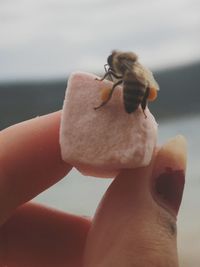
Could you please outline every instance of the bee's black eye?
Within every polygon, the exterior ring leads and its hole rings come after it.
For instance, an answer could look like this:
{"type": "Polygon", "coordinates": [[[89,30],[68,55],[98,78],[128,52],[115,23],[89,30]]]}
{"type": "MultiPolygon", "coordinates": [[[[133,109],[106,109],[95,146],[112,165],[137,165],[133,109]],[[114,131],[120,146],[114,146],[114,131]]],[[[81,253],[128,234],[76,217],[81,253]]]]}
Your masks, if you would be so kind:
{"type": "Polygon", "coordinates": [[[111,54],[112,55],[108,56],[107,61],[108,65],[112,68],[113,55],[111,54]]]}

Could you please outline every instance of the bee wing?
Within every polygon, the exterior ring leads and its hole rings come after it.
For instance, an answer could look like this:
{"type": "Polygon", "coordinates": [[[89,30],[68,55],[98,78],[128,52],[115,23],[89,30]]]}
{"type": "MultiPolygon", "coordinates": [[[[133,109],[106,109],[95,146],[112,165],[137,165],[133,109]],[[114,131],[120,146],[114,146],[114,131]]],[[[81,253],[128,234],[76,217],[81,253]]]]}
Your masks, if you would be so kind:
{"type": "Polygon", "coordinates": [[[146,78],[148,81],[150,89],[151,88],[153,88],[158,91],[159,90],[159,86],[155,79],[154,78],[153,74],[148,68],[144,67],[143,67],[146,74],[146,78]]]}
{"type": "Polygon", "coordinates": [[[136,80],[140,83],[146,87],[148,86],[148,84],[143,68],[143,66],[138,62],[128,61],[127,59],[125,60],[121,63],[121,64],[127,68],[130,72],[131,73],[133,73],[136,80]]]}
{"type": "Polygon", "coordinates": [[[150,88],[155,88],[153,89],[157,91],[159,90],[159,86],[155,79],[154,78],[154,77],[151,71],[147,68],[143,66],[139,63],[137,63],[136,65],[135,63],[134,70],[135,74],[137,78],[145,83],[146,86],[150,88]]]}
{"type": "Polygon", "coordinates": [[[134,73],[135,74],[135,78],[141,83],[150,88],[152,88],[157,91],[159,90],[159,86],[154,77],[151,71],[147,68],[142,65],[138,62],[132,63],[134,62],[130,61],[124,60],[122,63],[129,71],[134,73]]]}
{"type": "Polygon", "coordinates": [[[157,97],[157,91],[159,90],[159,86],[155,79],[154,78],[152,72],[147,68],[143,67],[144,72],[147,83],[147,86],[149,89],[148,101],[154,101],[157,97]]]}

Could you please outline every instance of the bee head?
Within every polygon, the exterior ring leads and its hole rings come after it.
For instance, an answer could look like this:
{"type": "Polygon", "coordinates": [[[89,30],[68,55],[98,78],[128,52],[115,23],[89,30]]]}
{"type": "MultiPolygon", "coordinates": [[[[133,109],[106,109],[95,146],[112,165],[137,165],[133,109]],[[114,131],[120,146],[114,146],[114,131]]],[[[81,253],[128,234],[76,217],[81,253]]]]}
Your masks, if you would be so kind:
{"type": "Polygon", "coordinates": [[[107,61],[108,64],[111,69],[114,67],[112,67],[113,55],[112,54],[108,56],[107,61]]]}
{"type": "Polygon", "coordinates": [[[113,53],[109,55],[107,59],[107,62],[111,69],[113,69],[113,58],[116,54],[117,53],[115,50],[112,52],[113,53]]]}

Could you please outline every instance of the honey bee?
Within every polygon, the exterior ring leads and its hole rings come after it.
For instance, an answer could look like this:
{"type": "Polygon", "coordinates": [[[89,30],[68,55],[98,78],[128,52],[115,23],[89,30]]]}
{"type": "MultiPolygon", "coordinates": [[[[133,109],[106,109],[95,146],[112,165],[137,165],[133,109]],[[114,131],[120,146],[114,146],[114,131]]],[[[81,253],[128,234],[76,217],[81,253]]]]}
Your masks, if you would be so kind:
{"type": "Polygon", "coordinates": [[[96,80],[102,81],[109,76],[110,80],[115,81],[106,99],[98,106],[94,108],[95,110],[100,108],[106,104],[111,98],[115,88],[122,83],[123,91],[123,100],[125,111],[128,113],[132,113],[138,109],[139,105],[141,105],[143,112],[146,118],[145,110],[148,101],[153,101],[157,96],[157,91],[160,89],[152,74],[152,72],[143,66],[138,62],[138,57],[135,53],[131,52],[122,52],[114,50],[107,58],[107,64],[105,64],[105,75],[100,79],[96,80]]]}

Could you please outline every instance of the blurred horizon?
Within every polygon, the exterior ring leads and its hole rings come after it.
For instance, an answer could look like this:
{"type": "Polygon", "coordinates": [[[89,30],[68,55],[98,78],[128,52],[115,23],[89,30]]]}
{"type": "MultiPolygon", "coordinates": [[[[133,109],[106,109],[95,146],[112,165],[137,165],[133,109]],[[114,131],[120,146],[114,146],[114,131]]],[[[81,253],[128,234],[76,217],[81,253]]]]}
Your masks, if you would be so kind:
{"type": "MultiPolygon", "coordinates": [[[[64,79],[28,80],[0,83],[0,129],[3,129],[15,123],[62,109],[63,101],[67,84],[68,76],[64,79]]],[[[175,68],[171,68],[154,72],[154,75],[160,87],[158,94],[158,98],[153,103],[149,102],[149,106],[152,112],[159,121],[166,119],[176,119],[179,117],[190,116],[196,114],[200,114],[200,91],[198,90],[200,82],[200,62],[196,63],[175,68]]]]}

